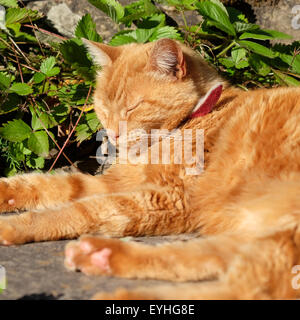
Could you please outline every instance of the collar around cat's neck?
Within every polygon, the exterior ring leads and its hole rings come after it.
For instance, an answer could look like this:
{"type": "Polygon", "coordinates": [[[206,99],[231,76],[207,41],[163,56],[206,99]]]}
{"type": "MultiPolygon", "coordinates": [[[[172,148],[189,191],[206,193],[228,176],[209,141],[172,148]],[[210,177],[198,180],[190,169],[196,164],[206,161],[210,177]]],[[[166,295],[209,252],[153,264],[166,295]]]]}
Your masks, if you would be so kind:
{"type": "Polygon", "coordinates": [[[212,87],[203,98],[201,98],[195,107],[190,115],[190,119],[200,117],[205,115],[212,111],[213,107],[214,108],[221,96],[223,87],[222,84],[218,83],[212,87]]]}

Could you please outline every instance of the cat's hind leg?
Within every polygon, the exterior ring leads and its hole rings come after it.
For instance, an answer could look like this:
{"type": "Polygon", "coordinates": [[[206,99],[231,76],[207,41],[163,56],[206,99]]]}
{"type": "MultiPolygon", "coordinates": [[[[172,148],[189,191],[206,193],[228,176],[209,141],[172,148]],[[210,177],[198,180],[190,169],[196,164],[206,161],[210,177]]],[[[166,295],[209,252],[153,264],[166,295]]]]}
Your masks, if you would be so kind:
{"type": "Polygon", "coordinates": [[[142,287],[129,290],[124,288],[120,288],[111,293],[103,292],[99,292],[92,297],[92,300],[230,300],[243,299],[238,292],[233,292],[230,287],[220,281],[214,280],[216,281],[206,281],[202,283],[190,283],[180,284],[176,283],[150,287],[142,287]]]}
{"type": "Polygon", "coordinates": [[[66,246],[65,255],[65,266],[71,270],[79,270],[88,275],[111,275],[126,278],[155,279],[177,281],[193,281],[217,278],[226,271],[229,260],[236,254],[238,239],[234,237],[230,238],[224,236],[220,236],[202,239],[196,239],[185,242],[179,242],[155,245],[147,245],[135,242],[124,242],[116,239],[104,238],[97,236],[86,235],[81,237],[78,241],[72,241],[66,246]]]}
{"type": "MultiPolygon", "coordinates": [[[[276,232],[270,235],[251,241],[235,241],[235,247],[237,248],[230,258],[227,254],[227,259],[223,258],[225,262],[217,280],[194,283],[177,284],[143,288],[138,288],[134,290],[120,289],[112,293],[100,293],[94,296],[94,299],[116,299],[120,300],[153,299],[187,299],[191,300],[196,299],[292,299],[300,298],[300,291],[297,281],[297,275],[292,272],[293,268],[299,264],[298,232],[296,228],[280,232],[276,232]]],[[[192,268],[189,264],[190,259],[182,260],[185,258],[183,254],[175,262],[173,257],[177,250],[174,246],[172,252],[171,250],[165,260],[170,259],[170,263],[165,265],[165,271],[162,264],[158,270],[152,262],[152,268],[156,269],[157,278],[160,279],[159,271],[165,274],[169,272],[172,274],[175,269],[187,275],[184,280],[194,280],[193,275],[198,274],[198,278],[203,267],[203,259],[204,255],[194,250],[194,255],[195,259],[192,268]],[[197,271],[196,263],[198,267],[198,273],[197,271]],[[180,266],[183,266],[180,271],[180,266]]],[[[219,242],[220,251],[229,244],[224,239],[219,242]]],[[[147,262],[147,252],[145,255],[145,263],[138,267],[147,269],[147,264],[151,266],[151,262],[147,262]]],[[[113,259],[111,259],[110,264],[112,271],[116,270],[113,265],[113,259]]],[[[217,249],[210,253],[219,256],[217,249]]],[[[199,246],[199,252],[204,251],[205,247],[199,246]]],[[[111,245],[111,257],[113,258],[113,254],[114,250],[111,245]]],[[[136,274],[142,274],[143,270],[139,272],[135,267],[136,274]]],[[[160,256],[156,256],[156,260],[165,259],[160,256]]],[[[186,252],[188,252],[189,242],[186,246],[186,252]]]]}

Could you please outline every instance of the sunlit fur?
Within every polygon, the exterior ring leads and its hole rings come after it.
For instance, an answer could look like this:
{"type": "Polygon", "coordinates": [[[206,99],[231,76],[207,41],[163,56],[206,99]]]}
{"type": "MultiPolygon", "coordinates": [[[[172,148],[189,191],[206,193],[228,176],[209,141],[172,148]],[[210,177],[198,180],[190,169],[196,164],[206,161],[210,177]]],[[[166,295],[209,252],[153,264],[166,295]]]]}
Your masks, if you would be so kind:
{"type": "Polygon", "coordinates": [[[300,292],[292,287],[293,276],[292,268],[300,262],[300,88],[264,89],[246,92],[231,87],[193,51],[174,41],[164,39],[157,42],[143,45],[133,44],[115,48],[90,42],[86,44],[97,63],[104,62],[98,76],[95,94],[95,109],[102,124],[118,133],[119,120],[128,121],[128,129],[141,128],[148,132],[153,128],[205,129],[205,171],[202,175],[190,176],[185,175],[185,165],[117,164],[108,169],[104,175],[94,177],[78,173],[59,175],[28,174],[0,180],[0,210],[4,212],[18,209],[30,210],[17,216],[0,217],[0,242],[5,245],[77,237],[83,234],[94,232],[117,237],[126,236],[161,235],[195,232],[202,237],[187,242],[155,246],[155,247],[92,236],[85,236],[67,245],[65,266],[73,270],[78,269],[88,274],[101,275],[106,274],[129,278],[149,278],[183,282],[213,279],[217,281],[201,283],[181,284],[128,291],[122,289],[110,294],[98,294],[95,299],[291,299],[299,297],[300,292]],[[214,110],[205,116],[189,120],[188,116],[198,101],[215,83],[223,83],[224,91],[214,110]]]}

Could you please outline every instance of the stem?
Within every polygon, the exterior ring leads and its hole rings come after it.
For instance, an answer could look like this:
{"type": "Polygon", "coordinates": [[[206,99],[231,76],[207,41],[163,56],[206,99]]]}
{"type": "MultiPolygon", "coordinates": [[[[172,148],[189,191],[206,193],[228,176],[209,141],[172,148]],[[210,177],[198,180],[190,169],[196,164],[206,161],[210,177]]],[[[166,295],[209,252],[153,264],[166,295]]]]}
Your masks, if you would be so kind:
{"type": "Polygon", "coordinates": [[[69,141],[79,122],[82,116],[87,104],[90,94],[91,94],[92,86],[90,86],[89,91],[86,98],[84,105],[78,118],[76,122],[68,136],[68,137],[65,142],[59,153],[51,166],[48,172],[50,172],[54,167],[56,163],[69,141]]]}
{"type": "Polygon", "coordinates": [[[236,46],[236,42],[234,40],[232,43],[231,42],[229,46],[228,46],[217,55],[217,59],[218,58],[226,53],[227,53],[227,51],[231,49],[235,44],[236,46]]]}
{"type": "Polygon", "coordinates": [[[179,11],[181,12],[181,15],[184,22],[185,28],[188,29],[188,26],[186,18],[183,10],[179,11]]]}
{"type": "Polygon", "coordinates": [[[25,24],[23,24],[23,27],[26,27],[31,28],[35,30],[37,30],[45,34],[47,34],[51,36],[53,36],[62,40],[66,40],[69,38],[64,37],[54,33],[48,31],[44,29],[40,28],[36,26],[25,24]]]}

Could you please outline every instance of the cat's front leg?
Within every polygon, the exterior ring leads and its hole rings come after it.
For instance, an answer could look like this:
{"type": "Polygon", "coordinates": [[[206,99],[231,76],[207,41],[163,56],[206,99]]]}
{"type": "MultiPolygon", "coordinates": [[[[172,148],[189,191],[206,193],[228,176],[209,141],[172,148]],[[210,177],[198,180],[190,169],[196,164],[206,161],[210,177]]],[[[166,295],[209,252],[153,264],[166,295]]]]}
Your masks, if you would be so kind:
{"type": "Polygon", "coordinates": [[[105,175],[93,176],[87,174],[77,173],[65,174],[67,173],[45,174],[29,174],[19,175],[9,178],[0,178],[0,213],[7,212],[13,212],[19,210],[29,210],[50,208],[64,204],[76,200],[96,195],[127,191],[137,189],[142,182],[147,178],[143,172],[144,168],[140,166],[129,165],[123,166],[116,165],[106,171],[105,175]]]}
{"type": "Polygon", "coordinates": [[[181,233],[187,231],[192,231],[192,226],[187,221],[188,210],[185,208],[184,201],[181,197],[181,193],[172,189],[168,191],[145,190],[133,192],[110,194],[91,197],[69,203],[57,208],[27,212],[17,215],[0,217],[0,243],[4,244],[19,244],[27,242],[77,238],[80,235],[87,233],[100,232],[101,234],[119,237],[129,235],[137,236],[140,235],[153,235],[181,233]]]}
{"type": "Polygon", "coordinates": [[[40,209],[48,207],[55,206],[83,197],[94,194],[101,191],[99,184],[99,178],[79,173],[74,173],[72,174],[28,174],[20,175],[10,178],[4,178],[0,179],[0,212],[12,212],[18,210],[25,210],[40,209]]]}

